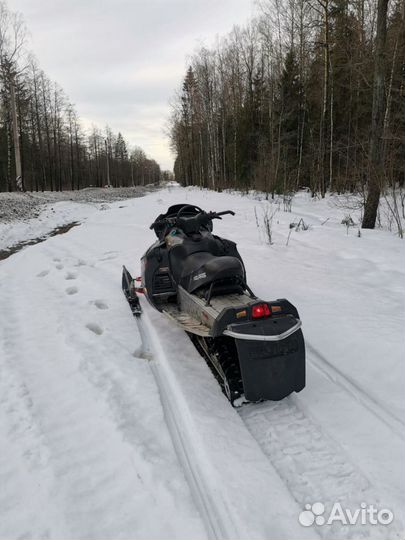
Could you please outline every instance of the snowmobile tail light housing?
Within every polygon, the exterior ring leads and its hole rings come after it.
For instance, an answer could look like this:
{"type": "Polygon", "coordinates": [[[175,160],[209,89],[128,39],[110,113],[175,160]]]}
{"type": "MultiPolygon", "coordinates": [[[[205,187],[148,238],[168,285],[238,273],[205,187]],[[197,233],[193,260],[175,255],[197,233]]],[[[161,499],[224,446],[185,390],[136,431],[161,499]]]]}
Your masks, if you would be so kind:
{"type": "Polygon", "coordinates": [[[269,307],[266,303],[262,303],[260,304],[254,305],[252,308],[252,318],[255,319],[271,316],[271,311],[269,307]]]}

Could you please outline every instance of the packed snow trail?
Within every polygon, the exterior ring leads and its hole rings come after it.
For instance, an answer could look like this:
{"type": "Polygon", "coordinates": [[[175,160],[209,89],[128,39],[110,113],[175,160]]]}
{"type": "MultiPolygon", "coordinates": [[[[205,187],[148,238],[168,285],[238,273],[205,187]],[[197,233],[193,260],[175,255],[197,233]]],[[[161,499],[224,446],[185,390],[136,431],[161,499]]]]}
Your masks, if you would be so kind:
{"type": "Polygon", "coordinates": [[[0,263],[0,409],[1,451],[0,538],[69,538],[291,538],[402,538],[404,530],[404,445],[401,424],[405,410],[403,392],[403,350],[404,296],[403,245],[390,234],[374,230],[360,239],[346,234],[337,209],[301,196],[290,213],[279,212],[271,246],[264,245],[260,229],[255,225],[254,208],[269,204],[227,194],[177,189],[114,205],[100,213],[92,207],[84,223],[67,234],[26,249],[0,263]],[[139,272],[139,258],[153,240],[148,224],[170,204],[186,201],[210,210],[235,209],[238,217],[216,224],[216,232],[237,241],[246,264],[250,286],[264,299],[286,297],[299,307],[308,344],[308,388],[282,402],[250,405],[237,412],[229,406],[212,374],[184,333],[146,305],[147,331],[153,336],[150,354],[142,354],[140,334],[120,289],[121,264],[126,263],[133,274],[139,272]],[[297,518],[304,505],[318,500],[328,505],[337,498],[348,507],[362,501],[392,509],[396,518],[390,527],[301,527],[297,518]],[[285,247],[290,222],[304,214],[312,221],[312,230],[294,234],[285,247]]]}
{"type": "MultiPolygon", "coordinates": [[[[0,538],[32,537],[37,538],[161,538],[163,531],[170,538],[206,537],[206,531],[193,501],[173,448],[160,403],[159,395],[147,362],[133,357],[132,352],[136,347],[136,337],[130,317],[110,319],[111,306],[104,296],[92,296],[103,291],[103,284],[111,283],[110,276],[74,256],[67,241],[65,249],[47,244],[30,248],[15,256],[7,267],[1,266],[1,382],[6,391],[1,393],[1,426],[5,432],[2,441],[0,538]],[[95,271],[98,275],[92,288],[95,271]],[[110,327],[105,329],[102,320],[110,327]]],[[[113,253],[100,253],[100,265],[113,253]]]]}

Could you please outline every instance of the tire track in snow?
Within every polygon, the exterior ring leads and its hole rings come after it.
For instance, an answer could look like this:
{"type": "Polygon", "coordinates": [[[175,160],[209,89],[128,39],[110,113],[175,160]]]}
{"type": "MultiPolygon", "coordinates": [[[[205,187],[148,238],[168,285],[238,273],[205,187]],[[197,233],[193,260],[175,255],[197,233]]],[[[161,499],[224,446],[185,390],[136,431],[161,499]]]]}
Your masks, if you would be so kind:
{"type": "Polygon", "coordinates": [[[344,374],[337,368],[333,365],[318,351],[311,344],[306,341],[306,348],[311,352],[306,361],[311,365],[325,377],[332,382],[339,386],[353,398],[360,403],[369,411],[392,430],[396,435],[405,441],[405,423],[402,419],[398,417],[383,404],[373,397],[364,389],[348,376],[344,374]]]}

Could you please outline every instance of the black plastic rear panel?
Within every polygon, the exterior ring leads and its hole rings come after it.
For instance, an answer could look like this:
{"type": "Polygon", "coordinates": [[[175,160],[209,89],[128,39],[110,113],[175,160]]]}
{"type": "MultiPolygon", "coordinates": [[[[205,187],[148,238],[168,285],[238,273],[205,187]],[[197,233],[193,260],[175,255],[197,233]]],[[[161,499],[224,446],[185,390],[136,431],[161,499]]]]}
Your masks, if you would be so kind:
{"type": "MultiPolygon", "coordinates": [[[[235,339],[238,352],[245,396],[249,401],[272,400],[278,400],[282,399],[294,391],[298,392],[305,387],[305,346],[302,331],[298,330],[289,337],[281,341],[258,341],[235,339]]],[[[241,333],[260,335],[278,335],[289,329],[298,321],[292,316],[268,318],[259,322],[251,322],[232,325],[231,330],[241,333]]]]}

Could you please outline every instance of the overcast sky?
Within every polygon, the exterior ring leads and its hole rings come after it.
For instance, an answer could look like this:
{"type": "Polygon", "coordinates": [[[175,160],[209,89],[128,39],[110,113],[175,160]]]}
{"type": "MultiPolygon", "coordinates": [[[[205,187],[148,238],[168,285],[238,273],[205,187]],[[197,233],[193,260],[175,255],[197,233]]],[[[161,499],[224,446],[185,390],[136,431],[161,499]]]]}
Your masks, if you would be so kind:
{"type": "Polygon", "coordinates": [[[165,131],[169,110],[169,100],[180,85],[187,65],[187,58],[199,44],[211,45],[217,35],[224,35],[236,24],[244,24],[253,13],[253,0],[8,0],[9,9],[22,12],[30,33],[30,46],[47,75],[60,84],[75,105],[85,128],[95,124],[102,128],[107,124],[116,132],[121,131],[131,145],[139,145],[164,168],[172,169],[173,161],[165,131]]]}

